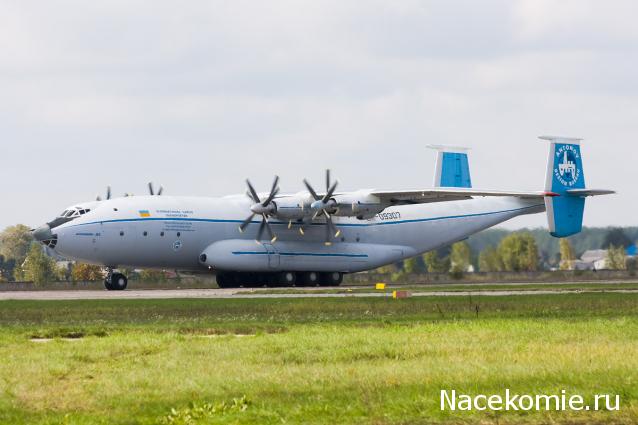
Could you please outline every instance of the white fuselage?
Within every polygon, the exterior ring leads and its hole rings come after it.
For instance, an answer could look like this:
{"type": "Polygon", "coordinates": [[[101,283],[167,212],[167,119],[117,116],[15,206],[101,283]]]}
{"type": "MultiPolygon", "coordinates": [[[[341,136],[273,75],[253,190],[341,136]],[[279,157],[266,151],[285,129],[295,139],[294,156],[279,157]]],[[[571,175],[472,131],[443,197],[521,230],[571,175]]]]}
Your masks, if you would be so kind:
{"type": "Polygon", "coordinates": [[[261,218],[257,216],[242,234],[237,228],[247,215],[252,202],[244,196],[208,198],[160,196],[138,196],[101,201],[90,212],[51,230],[58,236],[55,251],[68,258],[111,267],[132,267],[206,271],[326,271],[355,272],[371,269],[422,253],[466,238],[473,234],[519,215],[544,212],[544,203],[536,199],[506,198],[479,198],[457,201],[389,207],[372,218],[362,220],[352,217],[334,217],[334,223],[342,231],[330,246],[324,245],[326,221],[316,220],[304,223],[282,221],[273,218],[269,221],[277,237],[276,243],[256,243],[255,239],[261,218]],[[303,235],[298,231],[301,225],[304,231],[303,235]]]}

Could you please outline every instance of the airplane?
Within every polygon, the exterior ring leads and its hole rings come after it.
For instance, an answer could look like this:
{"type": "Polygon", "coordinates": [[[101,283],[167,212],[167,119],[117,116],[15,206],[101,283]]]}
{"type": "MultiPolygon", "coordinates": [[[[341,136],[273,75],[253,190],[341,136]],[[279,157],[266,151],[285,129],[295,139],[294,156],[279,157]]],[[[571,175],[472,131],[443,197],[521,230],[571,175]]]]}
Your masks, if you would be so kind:
{"type": "Polygon", "coordinates": [[[197,273],[215,273],[218,287],[340,285],[344,274],[370,270],[463,240],[475,233],[521,215],[547,212],[549,231],[554,237],[565,237],[581,231],[585,197],[616,193],[611,190],[586,189],[580,150],[581,139],[555,136],[541,136],[550,146],[544,191],[479,190],[472,187],[466,147],[430,146],[438,151],[433,188],[412,190],[384,190],[364,189],[346,192],[337,191],[338,183],[326,172],[325,191],[318,192],[307,180],[303,180],[306,190],[289,194],[279,194],[279,180],[276,176],[268,192],[258,193],[248,179],[246,194],[217,197],[184,197],[163,195],[149,184],[150,195],[112,198],[108,188],[106,198],[73,205],[53,220],[32,231],[34,238],[57,254],[69,259],[103,266],[106,270],[105,287],[109,290],[124,290],[129,279],[117,268],[145,268],[172,269],[197,273]]]}

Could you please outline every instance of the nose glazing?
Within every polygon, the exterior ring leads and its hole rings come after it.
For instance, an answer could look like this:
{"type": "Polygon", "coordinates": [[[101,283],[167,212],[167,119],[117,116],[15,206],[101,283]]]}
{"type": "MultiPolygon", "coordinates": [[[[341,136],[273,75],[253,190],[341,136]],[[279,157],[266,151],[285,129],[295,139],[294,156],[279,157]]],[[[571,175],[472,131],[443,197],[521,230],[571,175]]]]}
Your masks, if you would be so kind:
{"type": "Polygon", "coordinates": [[[50,226],[46,224],[32,231],[32,234],[35,240],[51,248],[55,248],[57,241],[57,235],[52,233],[50,226]]]}
{"type": "Polygon", "coordinates": [[[51,229],[50,228],[48,224],[44,224],[46,225],[41,226],[33,231],[32,234],[35,240],[39,242],[41,242],[48,239],[51,239],[52,235],[51,229]]]}

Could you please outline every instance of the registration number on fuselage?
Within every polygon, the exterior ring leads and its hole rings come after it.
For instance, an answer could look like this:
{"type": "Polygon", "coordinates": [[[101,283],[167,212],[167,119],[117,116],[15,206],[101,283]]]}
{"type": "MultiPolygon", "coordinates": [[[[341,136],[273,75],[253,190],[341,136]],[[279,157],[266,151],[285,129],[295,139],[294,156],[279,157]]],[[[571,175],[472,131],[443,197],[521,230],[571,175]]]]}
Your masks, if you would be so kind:
{"type": "Polygon", "coordinates": [[[376,216],[379,220],[385,221],[390,220],[396,220],[401,218],[401,216],[400,212],[396,211],[387,211],[389,212],[385,212],[377,213],[376,216]]]}

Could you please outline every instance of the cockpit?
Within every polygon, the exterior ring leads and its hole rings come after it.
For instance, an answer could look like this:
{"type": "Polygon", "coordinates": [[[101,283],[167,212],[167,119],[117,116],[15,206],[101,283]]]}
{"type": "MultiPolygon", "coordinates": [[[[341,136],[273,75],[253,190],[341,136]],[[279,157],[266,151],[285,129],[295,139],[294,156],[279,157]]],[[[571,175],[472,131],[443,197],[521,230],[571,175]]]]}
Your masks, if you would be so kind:
{"type": "Polygon", "coordinates": [[[75,219],[91,211],[89,208],[78,206],[66,209],[53,220],[47,223],[51,229],[52,229],[62,224],[75,219]]]}
{"type": "Polygon", "coordinates": [[[62,212],[58,217],[59,218],[70,218],[72,219],[78,217],[87,213],[91,210],[87,208],[76,207],[72,207],[74,208],[67,209],[62,212]]]}
{"type": "Polygon", "coordinates": [[[51,248],[55,248],[58,239],[56,234],[51,231],[61,225],[84,215],[90,212],[91,208],[84,206],[75,206],[66,209],[54,219],[37,229],[32,230],[34,238],[43,244],[51,248]]]}

